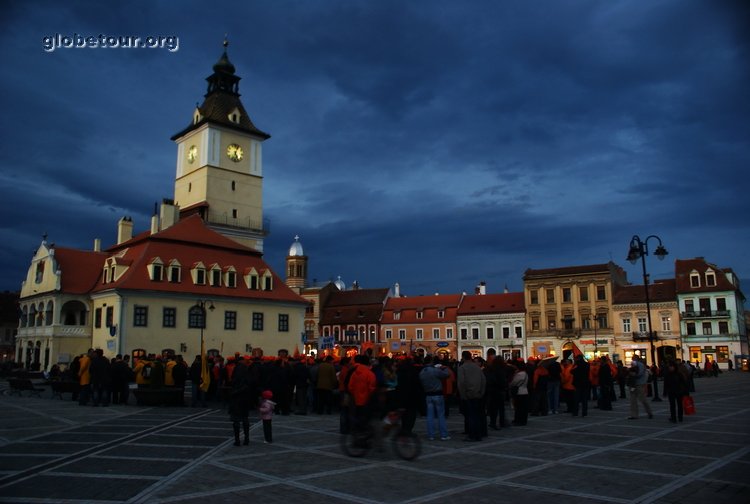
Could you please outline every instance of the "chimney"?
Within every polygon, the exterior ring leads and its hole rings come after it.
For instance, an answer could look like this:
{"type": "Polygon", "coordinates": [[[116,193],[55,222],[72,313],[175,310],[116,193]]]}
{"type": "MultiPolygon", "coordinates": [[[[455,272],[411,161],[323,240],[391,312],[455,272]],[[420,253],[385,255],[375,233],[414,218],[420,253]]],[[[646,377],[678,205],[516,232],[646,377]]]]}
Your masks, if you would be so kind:
{"type": "Polygon", "coordinates": [[[481,281],[478,286],[478,294],[481,295],[486,295],[486,283],[485,281],[481,281]]]}
{"type": "Polygon", "coordinates": [[[167,229],[176,223],[179,219],[179,207],[175,205],[173,200],[165,198],[162,202],[160,210],[160,220],[161,230],[167,229]]]}
{"type": "Polygon", "coordinates": [[[394,284],[394,297],[399,298],[401,297],[400,290],[400,285],[398,282],[394,284]]]}
{"type": "Polygon", "coordinates": [[[94,241],[94,252],[101,252],[101,239],[97,238],[94,241]]]}
{"type": "Polygon", "coordinates": [[[159,216],[155,214],[151,216],[151,234],[155,234],[159,232],[159,216]]]}
{"type": "Polygon", "coordinates": [[[352,285],[352,290],[359,290],[359,285],[358,281],[355,280],[352,285]]]}
{"type": "Polygon", "coordinates": [[[133,225],[131,217],[122,217],[118,222],[117,244],[120,244],[129,240],[132,239],[133,231],[133,225]]]}
{"type": "Polygon", "coordinates": [[[509,292],[509,290],[507,284],[506,284],[504,288],[504,291],[502,291],[506,294],[510,293],[509,292]]]}

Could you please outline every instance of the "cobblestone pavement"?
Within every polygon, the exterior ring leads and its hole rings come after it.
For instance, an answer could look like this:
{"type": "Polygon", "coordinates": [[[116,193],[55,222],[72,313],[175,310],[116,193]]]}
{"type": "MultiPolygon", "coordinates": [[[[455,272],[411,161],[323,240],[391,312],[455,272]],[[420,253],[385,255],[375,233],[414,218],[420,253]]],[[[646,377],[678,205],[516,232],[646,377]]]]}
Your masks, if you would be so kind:
{"type": "Polygon", "coordinates": [[[563,415],[530,418],[528,426],[492,431],[483,443],[462,442],[463,418],[454,411],[448,421],[452,439],[448,441],[427,441],[423,417],[417,421],[417,431],[422,437],[422,456],[411,462],[399,460],[388,447],[360,459],[348,458],[339,451],[338,415],[278,416],[274,418],[274,444],[263,444],[260,424],[253,423],[250,446],[234,447],[226,413],[219,409],[116,407],[81,407],[69,400],[51,399],[48,391],[41,399],[0,395],[0,502],[60,503],[101,502],[155,503],[304,502],[308,504],[426,502],[476,503],[533,501],[563,503],[741,503],[750,501],[750,373],[724,373],[717,378],[697,379],[696,414],[679,424],[668,423],[668,402],[654,403],[655,419],[628,420],[628,401],[616,401],[613,412],[590,409],[586,418],[563,415]]]}

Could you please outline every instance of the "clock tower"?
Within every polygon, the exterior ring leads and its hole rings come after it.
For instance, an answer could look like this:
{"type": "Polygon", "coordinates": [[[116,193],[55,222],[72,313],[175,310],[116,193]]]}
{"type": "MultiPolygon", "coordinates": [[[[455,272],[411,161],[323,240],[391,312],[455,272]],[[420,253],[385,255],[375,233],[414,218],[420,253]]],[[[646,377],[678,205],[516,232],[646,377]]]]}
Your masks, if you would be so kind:
{"type": "Polygon", "coordinates": [[[202,105],[196,106],[190,125],[170,138],[178,145],[174,201],[180,208],[181,218],[197,212],[209,227],[226,236],[259,251],[263,252],[263,241],[268,226],[264,224],[262,201],[262,143],[271,136],[255,127],[240,100],[239,87],[240,77],[235,75],[235,66],[228,60],[227,51],[228,42],[224,40],[224,53],[213,67],[213,74],[207,77],[208,89],[202,105]]]}

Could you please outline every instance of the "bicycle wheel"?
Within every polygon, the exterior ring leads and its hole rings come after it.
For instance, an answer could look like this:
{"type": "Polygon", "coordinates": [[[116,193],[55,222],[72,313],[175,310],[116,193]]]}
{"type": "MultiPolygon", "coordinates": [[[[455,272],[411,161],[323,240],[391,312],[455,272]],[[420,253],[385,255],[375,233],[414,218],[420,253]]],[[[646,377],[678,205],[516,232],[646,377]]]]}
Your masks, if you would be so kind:
{"type": "Polygon", "coordinates": [[[347,455],[351,457],[362,457],[368,453],[372,446],[373,433],[371,427],[369,427],[364,431],[355,432],[353,431],[340,437],[341,450],[347,455]]]}
{"type": "Polygon", "coordinates": [[[393,447],[396,454],[401,458],[405,460],[412,460],[418,457],[421,452],[421,443],[419,438],[416,434],[399,432],[393,436],[393,447]]]}

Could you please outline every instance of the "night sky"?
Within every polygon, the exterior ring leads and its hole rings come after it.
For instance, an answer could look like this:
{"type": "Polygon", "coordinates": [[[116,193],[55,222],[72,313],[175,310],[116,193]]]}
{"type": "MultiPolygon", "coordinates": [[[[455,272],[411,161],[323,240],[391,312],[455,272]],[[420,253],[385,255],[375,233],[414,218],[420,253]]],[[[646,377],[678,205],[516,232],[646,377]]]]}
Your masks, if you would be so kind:
{"type": "Polygon", "coordinates": [[[631,236],[659,235],[670,253],[666,260],[646,259],[653,279],[673,277],[675,259],[702,256],[750,281],[748,194],[750,190],[750,3],[718,0],[566,1],[279,1],[231,2],[64,2],[4,1],[0,42],[3,63],[0,168],[0,290],[17,290],[44,232],[59,246],[90,249],[99,237],[105,247],[115,243],[118,218],[132,215],[136,233],[148,229],[155,202],[173,195],[177,146],[169,138],[188,125],[228,33],[228,55],[238,72],[243,103],[256,127],[273,135],[264,145],[264,209],[272,224],[264,258],[279,274],[296,233],[309,257],[309,279],[356,281],[363,287],[388,287],[399,281],[403,294],[461,293],[486,280],[488,292],[521,291],[525,269],[606,263],[609,259],[626,268],[631,282],[641,284],[640,267],[625,262],[631,236]],[[179,49],[74,48],[44,51],[43,39],[55,35],[178,36],[179,49]]]}

